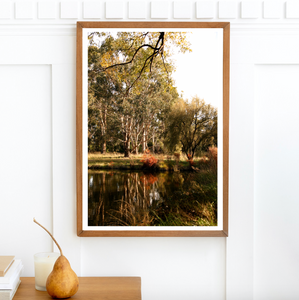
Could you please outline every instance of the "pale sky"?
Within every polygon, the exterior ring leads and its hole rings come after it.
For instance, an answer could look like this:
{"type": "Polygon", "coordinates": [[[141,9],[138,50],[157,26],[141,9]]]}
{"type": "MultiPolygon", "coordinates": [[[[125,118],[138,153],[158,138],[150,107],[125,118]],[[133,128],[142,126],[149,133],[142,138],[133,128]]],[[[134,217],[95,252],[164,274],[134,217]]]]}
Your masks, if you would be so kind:
{"type": "Polygon", "coordinates": [[[209,103],[215,107],[219,107],[220,102],[222,98],[222,79],[223,35],[222,29],[200,29],[187,34],[190,35],[188,39],[191,43],[192,52],[180,53],[174,56],[175,60],[176,70],[173,74],[179,94],[183,91],[183,99],[189,99],[195,95],[209,103]]]}

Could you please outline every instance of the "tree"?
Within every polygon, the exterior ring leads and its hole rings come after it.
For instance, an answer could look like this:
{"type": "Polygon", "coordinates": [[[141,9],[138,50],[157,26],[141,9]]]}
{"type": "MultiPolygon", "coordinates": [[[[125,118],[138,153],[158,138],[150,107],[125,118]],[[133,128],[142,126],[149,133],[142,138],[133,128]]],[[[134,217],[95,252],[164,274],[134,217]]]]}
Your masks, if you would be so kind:
{"type": "Polygon", "coordinates": [[[112,117],[114,124],[114,128],[118,128],[118,132],[114,131],[118,140],[122,143],[125,157],[129,156],[132,141],[133,149],[137,152],[141,142],[145,151],[148,140],[157,134],[167,111],[177,95],[171,75],[174,69],[173,63],[169,60],[171,54],[165,44],[175,44],[183,51],[187,51],[185,40],[180,33],[160,33],[120,32],[116,35],[105,33],[92,33],[91,38],[91,44],[89,48],[89,91],[92,101],[89,108],[92,116],[97,115],[98,124],[90,124],[102,135],[100,140],[104,143],[102,148],[104,153],[107,136],[111,137],[111,133],[107,130],[112,117]],[[151,46],[154,42],[155,46],[151,46]]]}
{"type": "Polygon", "coordinates": [[[110,113],[110,120],[114,110],[111,109],[111,104],[114,97],[120,89],[117,82],[109,72],[98,72],[102,64],[110,60],[109,52],[104,53],[98,48],[94,46],[90,46],[88,50],[88,97],[88,113],[89,143],[94,143],[94,150],[99,150],[99,143],[101,143],[101,149],[102,153],[106,153],[106,144],[108,136],[108,124],[107,122],[108,116],[110,113]],[[100,56],[101,60],[98,60],[100,56]]]}
{"type": "Polygon", "coordinates": [[[146,80],[140,81],[141,85],[136,96],[137,105],[136,106],[133,130],[132,141],[134,146],[133,150],[137,153],[141,144],[143,153],[147,148],[148,142],[151,140],[155,141],[160,136],[162,127],[164,127],[164,121],[169,111],[171,106],[178,96],[177,90],[173,86],[173,82],[167,77],[165,73],[161,72],[159,68],[155,68],[150,74],[149,72],[146,80]]]}
{"type": "Polygon", "coordinates": [[[184,152],[188,158],[193,158],[196,152],[203,149],[207,145],[213,144],[217,135],[217,109],[210,105],[205,103],[205,101],[198,98],[199,97],[195,97],[189,102],[182,100],[184,99],[179,99],[173,106],[167,121],[166,140],[166,144],[171,151],[174,151],[179,144],[183,153],[184,152]]]}
{"type": "Polygon", "coordinates": [[[182,32],[118,32],[116,39],[112,33],[100,32],[93,32],[89,34],[90,45],[103,45],[102,40],[108,41],[108,45],[107,49],[114,51],[114,58],[118,58],[118,61],[114,61],[109,64],[102,67],[101,71],[106,71],[109,69],[124,66],[134,66],[135,62],[140,60],[134,80],[126,88],[127,94],[140,78],[144,72],[152,71],[152,67],[157,60],[163,63],[165,70],[168,74],[167,66],[175,48],[180,52],[184,53],[187,51],[191,52],[190,43],[188,42],[186,33],[182,32]]]}

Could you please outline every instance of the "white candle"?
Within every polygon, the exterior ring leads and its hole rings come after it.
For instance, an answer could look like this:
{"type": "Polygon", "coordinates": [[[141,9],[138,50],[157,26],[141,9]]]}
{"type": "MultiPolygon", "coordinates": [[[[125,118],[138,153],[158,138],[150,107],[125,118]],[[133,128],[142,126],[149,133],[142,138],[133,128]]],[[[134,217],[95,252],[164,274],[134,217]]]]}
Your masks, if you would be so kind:
{"type": "Polygon", "coordinates": [[[44,252],[46,253],[38,253],[34,255],[35,275],[35,288],[38,290],[42,291],[46,291],[46,284],[47,278],[53,269],[54,264],[56,260],[60,255],[59,253],[50,252],[48,253],[44,252]]]}

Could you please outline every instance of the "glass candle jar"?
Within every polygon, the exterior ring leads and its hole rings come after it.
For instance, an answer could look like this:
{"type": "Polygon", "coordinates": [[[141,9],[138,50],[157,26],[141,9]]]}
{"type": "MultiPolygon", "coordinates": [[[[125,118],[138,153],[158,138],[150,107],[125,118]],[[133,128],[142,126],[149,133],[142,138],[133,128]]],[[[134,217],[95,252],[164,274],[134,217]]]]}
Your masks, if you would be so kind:
{"type": "Polygon", "coordinates": [[[42,291],[46,291],[46,284],[47,278],[52,271],[55,262],[60,255],[59,253],[51,252],[44,252],[42,253],[38,253],[34,255],[35,278],[35,286],[36,290],[42,291]]]}

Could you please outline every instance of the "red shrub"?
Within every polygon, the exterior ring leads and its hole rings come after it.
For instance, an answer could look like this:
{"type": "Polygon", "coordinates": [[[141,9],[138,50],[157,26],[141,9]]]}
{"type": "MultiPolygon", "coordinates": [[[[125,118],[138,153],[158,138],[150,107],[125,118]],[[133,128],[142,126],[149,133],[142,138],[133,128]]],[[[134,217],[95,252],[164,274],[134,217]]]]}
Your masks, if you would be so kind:
{"type": "Polygon", "coordinates": [[[216,147],[209,147],[208,152],[208,156],[210,163],[216,165],[217,167],[218,152],[218,148],[216,147]]]}
{"type": "Polygon", "coordinates": [[[155,168],[157,166],[158,160],[159,159],[156,159],[154,155],[150,154],[150,151],[148,150],[147,149],[144,153],[143,157],[141,161],[143,164],[143,168],[155,168]]]}
{"type": "Polygon", "coordinates": [[[217,173],[217,163],[218,151],[217,147],[211,147],[208,149],[207,156],[203,156],[199,161],[198,163],[198,167],[203,170],[210,170],[217,173]]]}

